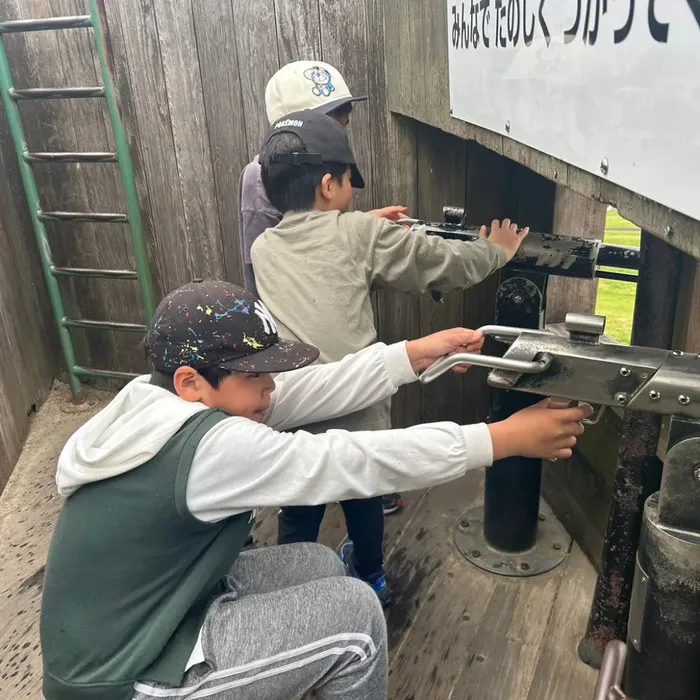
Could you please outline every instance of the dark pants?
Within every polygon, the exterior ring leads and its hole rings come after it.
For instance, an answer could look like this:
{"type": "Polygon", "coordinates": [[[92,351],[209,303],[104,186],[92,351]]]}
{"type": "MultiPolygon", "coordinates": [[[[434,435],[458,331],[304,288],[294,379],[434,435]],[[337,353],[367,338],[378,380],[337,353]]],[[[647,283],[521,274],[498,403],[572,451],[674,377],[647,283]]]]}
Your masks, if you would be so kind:
{"type": "MultiPolygon", "coordinates": [[[[382,548],[384,528],[384,519],[381,496],[376,498],[351,500],[340,503],[344,513],[349,538],[354,542],[353,563],[357,574],[364,578],[380,572],[383,565],[383,557],[382,548]]],[[[326,505],[317,506],[296,506],[282,508],[278,521],[278,544],[288,544],[300,542],[313,542],[317,540],[321,523],[324,516],[326,505]]]]}

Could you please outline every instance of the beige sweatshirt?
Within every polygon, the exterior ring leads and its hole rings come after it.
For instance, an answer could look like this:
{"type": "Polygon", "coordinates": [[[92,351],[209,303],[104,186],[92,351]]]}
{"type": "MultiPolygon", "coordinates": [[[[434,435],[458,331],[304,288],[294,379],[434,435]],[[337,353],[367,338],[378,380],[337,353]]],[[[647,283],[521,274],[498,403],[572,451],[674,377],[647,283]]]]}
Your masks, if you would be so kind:
{"type": "MultiPolygon", "coordinates": [[[[277,321],[281,337],[310,343],[321,350],[320,363],[337,361],[374,343],[377,337],[369,294],[374,287],[412,293],[424,293],[430,290],[447,291],[467,288],[479,283],[506,263],[505,250],[487,241],[463,242],[410,230],[381,218],[363,212],[313,211],[286,214],[279,224],[260,235],[253,245],[251,255],[257,288],[261,298],[277,321]]],[[[350,430],[374,430],[390,428],[389,401],[382,401],[375,406],[339,419],[304,428],[315,434],[335,427],[350,430]]]]}

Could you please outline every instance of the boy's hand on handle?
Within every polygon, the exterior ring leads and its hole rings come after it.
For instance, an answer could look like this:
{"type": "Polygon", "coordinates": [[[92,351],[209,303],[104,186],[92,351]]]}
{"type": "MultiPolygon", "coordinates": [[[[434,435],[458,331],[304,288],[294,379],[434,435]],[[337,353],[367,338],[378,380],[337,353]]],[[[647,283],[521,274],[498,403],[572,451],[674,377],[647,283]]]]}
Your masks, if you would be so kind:
{"type": "Polygon", "coordinates": [[[584,428],[581,421],[593,415],[593,408],[586,403],[573,408],[558,408],[552,404],[551,399],[547,399],[509,417],[503,421],[489,425],[493,444],[494,461],[515,456],[553,460],[570,458],[578,437],[583,434],[584,428]]]}
{"type": "Polygon", "coordinates": [[[497,220],[494,220],[489,231],[486,226],[482,226],[480,230],[480,238],[489,240],[496,245],[500,246],[505,250],[508,261],[511,261],[516,254],[525,237],[529,234],[529,226],[519,232],[517,224],[511,223],[510,219],[504,219],[502,223],[497,220]]]}
{"type": "Polygon", "coordinates": [[[407,217],[408,210],[406,206],[394,205],[371,211],[367,213],[381,218],[385,218],[391,221],[396,222],[407,217]]]}
{"type": "MultiPolygon", "coordinates": [[[[407,342],[407,350],[410,362],[415,372],[420,373],[442,357],[458,353],[478,353],[482,348],[484,341],[483,333],[465,328],[455,328],[443,331],[415,340],[407,342]]],[[[454,368],[455,373],[463,373],[467,371],[469,365],[460,365],[454,368]]]]}

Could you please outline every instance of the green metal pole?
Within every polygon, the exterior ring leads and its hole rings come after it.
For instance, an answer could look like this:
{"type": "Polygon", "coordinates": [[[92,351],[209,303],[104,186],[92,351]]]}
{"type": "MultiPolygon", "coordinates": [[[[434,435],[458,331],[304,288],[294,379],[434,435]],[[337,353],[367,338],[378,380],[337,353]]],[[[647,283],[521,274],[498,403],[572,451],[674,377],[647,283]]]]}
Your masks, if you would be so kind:
{"type": "Polygon", "coordinates": [[[96,0],[89,0],[98,54],[103,77],[104,90],[111,121],[117,152],[123,188],[125,193],[127,210],[141,289],[146,315],[147,325],[150,321],[156,308],[156,301],[144,234],[139,199],[135,183],[134,172],[127,139],[120,115],[113,83],[111,79],[102,28],[101,19],[96,0]]]}
{"type": "Polygon", "coordinates": [[[3,39],[0,34],[0,91],[7,116],[11,134],[27,199],[34,231],[51,304],[57,324],[60,342],[66,363],[70,387],[74,396],[79,395],[81,387],[80,382],[74,371],[77,364],[69,331],[62,325],[66,315],[58,282],[51,272],[53,262],[46,229],[38,217],[40,202],[36,182],[30,165],[26,163],[23,156],[27,149],[25,136],[18,105],[10,98],[9,92],[14,86],[3,39]]]}

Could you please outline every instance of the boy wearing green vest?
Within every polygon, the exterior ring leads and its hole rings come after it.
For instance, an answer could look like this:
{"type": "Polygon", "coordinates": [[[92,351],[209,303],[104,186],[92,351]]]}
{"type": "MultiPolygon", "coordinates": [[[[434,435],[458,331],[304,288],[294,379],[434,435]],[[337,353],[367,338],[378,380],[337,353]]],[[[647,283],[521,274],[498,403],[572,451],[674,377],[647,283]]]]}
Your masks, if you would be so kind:
{"type": "Polygon", "coordinates": [[[387,685],[386,627],[380,603],[369,585],[348,576],[335,553],[319,544],[303,543],[241,552],[258,507],[318,503],[378,495],[398,488],[417,489],[454,479],[509,455],[568,458],[590,408],[552,410],[541,404],[491,426],[439,423],[402,430],[351,433],[339,430],[317,435],[281,431],[358,410],[392,394],[441,356],[458,351],[479,351],[484,338],[477,332],[457,328],[414,341],[388,346],[378,343],[335,363],[307,366],[319,356],[314,346],[279,339],[271,313],[254,295],[226,282],[191,283],[171,293],[159,305],[146,341],[153,373],[133,380],[101,411],[71,437],[60,456],[57,477],[59,492],[67,498],[55,530],[46,568],[41,623],[46,700],[195,700],[294,700],[314,689],[317,699],[385,700],[387,685]]]}

